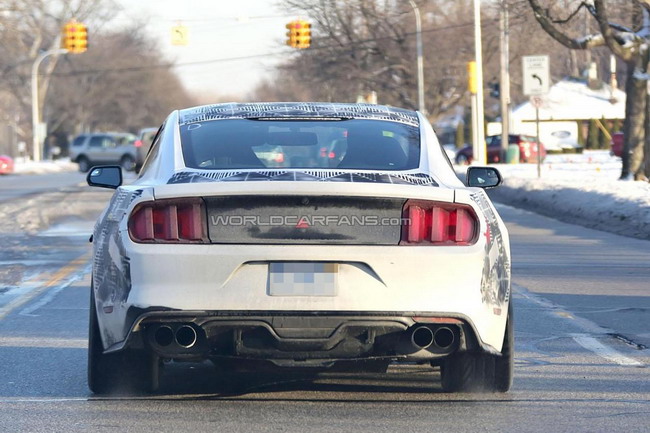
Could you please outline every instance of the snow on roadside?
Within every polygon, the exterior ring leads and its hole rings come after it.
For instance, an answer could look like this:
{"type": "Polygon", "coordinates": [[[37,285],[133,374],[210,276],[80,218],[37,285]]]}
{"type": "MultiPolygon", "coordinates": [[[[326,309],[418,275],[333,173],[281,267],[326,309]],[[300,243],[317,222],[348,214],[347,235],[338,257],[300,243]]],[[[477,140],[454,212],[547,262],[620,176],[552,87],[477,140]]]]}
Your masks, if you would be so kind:
{"type": "Polygon", "coordinates": [[[542,165],[541,179],[537,177],[537,164],[496,164],[505,179],[503,186],[489,192],[490,196],[500,202],[524,208],[562,220],[598,229],[638,238],[650,239],[650,182],[618,181],[621,170],[621,159],[609,155],[608,151],[587,151],[580,155],[549,155],[542,165]]]}
{"type": "Polygon", "coordinates": [[[18,157],[15,161],[14,174],[41,174],[74,171],[78,170],[77,164],[73,163],[67,158],[54,161],[46,161],[36,162],[22,159],[18,157]]]}

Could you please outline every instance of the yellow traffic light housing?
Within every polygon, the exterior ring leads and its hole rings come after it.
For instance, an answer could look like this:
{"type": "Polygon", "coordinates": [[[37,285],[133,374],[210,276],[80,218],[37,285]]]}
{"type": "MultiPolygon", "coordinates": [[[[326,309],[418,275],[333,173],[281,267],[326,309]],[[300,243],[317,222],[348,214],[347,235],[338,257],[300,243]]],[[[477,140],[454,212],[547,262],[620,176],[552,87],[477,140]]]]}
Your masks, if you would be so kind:
{"type": "Polygon", "coordinates": [[[286,44],[294,48],[303,49],[310,47],[311,41],[311,24],[307,21],[298,19],[290,22],[285,27],[289,30],[287,33],[287,39],[286,44]]]}
{"type": "Polygon", "coordinates": [[[79,54],[87,51],[88,45],[87,32],[87,28],[84,24],[80,23],[75,20],[72,20],[64,25],[62,33],[61,47],[67,49],[69,53],[79,54]]]}
{"type": "Polygon", "coordinates": [[[468,83],[468,89],[471,94],[475,94],[478,92],[477,79],[477,65],[475,61],[471,61],[467,63],[468,83]]]}

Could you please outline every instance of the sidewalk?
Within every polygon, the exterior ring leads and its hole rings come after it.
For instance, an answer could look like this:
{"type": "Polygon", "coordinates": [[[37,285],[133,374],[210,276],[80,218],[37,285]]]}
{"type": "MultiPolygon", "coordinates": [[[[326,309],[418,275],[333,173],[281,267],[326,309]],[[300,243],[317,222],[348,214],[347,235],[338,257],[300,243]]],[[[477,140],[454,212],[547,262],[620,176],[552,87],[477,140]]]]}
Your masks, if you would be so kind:
{"type": "Polygon", "coordinates": [[[41,174],[62,172],[77,171],[78,167],[76,163],[73,163],[67,158],[54,161],[48,161],[34,162],[29,160],[25,160],[21,158],[16,158],[14,172],[16,174],[41,174]]]}
{"type": "Polygon", "coordinates": [[[505,179],[503,186],[488,192],[492,199],[502,203],[526,209],[564,221],[632,237],[650,240],[650,182],[618,181],[621,170],[621,159],[609,155],[608,151],[586,151],[581,155],[549,155],[542,165],[541,178],[537,178],[537,164],[495,164],[505,179]]]}

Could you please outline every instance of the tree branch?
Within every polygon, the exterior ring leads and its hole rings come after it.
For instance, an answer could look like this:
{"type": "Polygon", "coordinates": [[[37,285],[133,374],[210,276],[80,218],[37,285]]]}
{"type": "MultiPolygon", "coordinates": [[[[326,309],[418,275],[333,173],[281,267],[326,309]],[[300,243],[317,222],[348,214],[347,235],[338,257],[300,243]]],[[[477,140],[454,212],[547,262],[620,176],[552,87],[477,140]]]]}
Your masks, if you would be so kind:
{"type": "Polygon", "coordinates": [[[582,38],[574,39],[565,34],[555,26],[545,10],[541,6],[537,0],[528,0],[533,10],[536,19],[547,33],[557,41],[568,48],[573,49],[580,49],[582,50],[604,45],[605,41],[601,38],[595,37],[593,35],[582,38]]]}
{"type": "Polygon", "coordinates": [[[618,42],[613,30],[609,23],[605,3],[601,0],[594,0],[595,13],[595,17],[599,25],[599,27],[605,43],[616,56],[627,62],[632,61],[635,57],[632,49],[622,47],[620,43],[618,42]]]}

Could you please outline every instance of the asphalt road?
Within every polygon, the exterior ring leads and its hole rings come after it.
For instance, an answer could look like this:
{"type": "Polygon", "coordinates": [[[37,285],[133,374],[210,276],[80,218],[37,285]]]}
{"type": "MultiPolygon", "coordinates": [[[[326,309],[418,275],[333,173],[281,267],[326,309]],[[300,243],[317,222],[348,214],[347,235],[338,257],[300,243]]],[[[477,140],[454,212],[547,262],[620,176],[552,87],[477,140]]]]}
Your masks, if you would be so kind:
{"type": "MultiPolygon", "coordinates": [[[[262,432],[271,431],[347,432],[420,431],[614,432],[647,431],[650,415],[650,345],[650,243],[570,225],[500,205],[500,212],[510,229],[513,254],[514,299],[516,316],[516,366],[514,390],[506,394],[447,394],[440,391],[438,371],[420,366],[393,368],[386,374],[332,374],[316,376],[267,374],[223,375],[207,364],[168,365],[164,368],[161,393],[154,396],[128,396],[94,397],[86,388],[86,347],[89,283],[88,266],[90,217],[71,219],[63,213],[50,221],[50,227],[33,234],[1,232],[0,315],[0,431],[60,432],[93,431],[194,431],[262,432]]],[[[109,195],[89,192],[87,188],[67,187],[67,200],[85,204],[98,212],[109,195]]]]}
{"type": "Polygon", "coordinates": [[[0,176],[0,202],[26,195],[41,193],[48,191],[56,191],[62,188],[80,184],[85,181],[85,174],[77,172],[65,172],[61,173],[24,175],[12,175],[0,176]]]}

